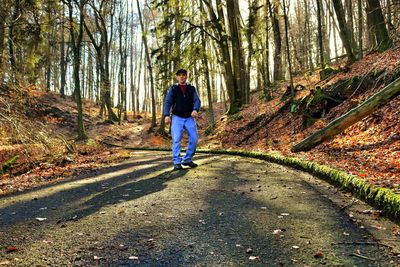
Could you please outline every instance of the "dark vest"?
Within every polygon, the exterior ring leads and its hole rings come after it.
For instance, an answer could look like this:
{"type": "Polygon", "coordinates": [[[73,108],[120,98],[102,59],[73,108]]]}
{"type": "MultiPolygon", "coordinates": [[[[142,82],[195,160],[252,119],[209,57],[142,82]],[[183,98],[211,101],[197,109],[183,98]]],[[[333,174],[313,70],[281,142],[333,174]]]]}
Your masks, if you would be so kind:
{"type": "Polygon", "coordinates": [[[186,118],[190,117],[194,107],[194,98],[193,96],[195,92],[195,87],[189,84],[186,85],[186,92],[185,97],[183,94],[178,84],[174,84],[172,87],[173,104],[172,109],[172,114],[176,115],[180,117],[186,118]]]}

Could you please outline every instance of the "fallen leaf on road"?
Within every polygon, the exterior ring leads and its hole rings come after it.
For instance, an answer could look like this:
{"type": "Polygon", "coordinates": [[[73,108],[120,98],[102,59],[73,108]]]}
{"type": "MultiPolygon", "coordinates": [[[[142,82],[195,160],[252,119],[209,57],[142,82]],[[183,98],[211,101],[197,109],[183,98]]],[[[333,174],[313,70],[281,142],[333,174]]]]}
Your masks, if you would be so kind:
{"type": "Polygon", "coordinates": [[[39,217],[35,219],[38,221],[43,221],[47,220],[47,218],[43,218],[39,217]]]}
{"type": "Polygon", "coordinates": [[[315,253],[313,257],[316,258],[323,258],[324,257],[324,253],[321,251],[319,251],[315,253]]]}
{"type": "Polygon", "coordinates": [[[276,235],[281,233],[287,230],[284,229],[277,229],[273,231],[273,235],[274,234],[276,235]]]}
{"type": "Polygon", "coordinates": [[[250,260],[258,262],[260,260],[259,256],[250,256],[249,259],[250,260]]]}
{"type": "Polygon", "coordinates": [[[372,227],[376,228],[374,229],[382,230],[386,230],[386,228],[385,228],[381,225],[377,224],[379,225],[373,225],[372,227]]]}
{"type": "Polygon", "coordinates": [[[9,253],[14,252],[18,250],[18,248],[14,246],[10,246],[6,248],[6,253],[9,253]]]}

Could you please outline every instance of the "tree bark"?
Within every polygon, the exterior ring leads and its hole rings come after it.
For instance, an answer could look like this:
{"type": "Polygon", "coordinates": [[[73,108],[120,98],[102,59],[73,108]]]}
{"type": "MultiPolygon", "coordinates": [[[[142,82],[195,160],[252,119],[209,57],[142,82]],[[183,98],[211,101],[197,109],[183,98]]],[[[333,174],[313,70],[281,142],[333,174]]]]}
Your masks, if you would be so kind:
{"type": "Polygon", "coordinates": [[[278,11],[279,3],[273,7],[272,6],[271,2],[268,0],[268,5],[272,24],[273,30],[275,48],[274,51],[274,63],[273,80],[276,81],[281,80],[283,79],[282,64],[282,41],[279,20],[279,13],[278,11]]]}
{"type": "Polygon", "coordinates": [[[318,40],[319,48],[320,64],[321,68],[324,68],[325,64],[324,59],[324,53],[323,40],[322,21],[322,1],[320,0],[316,0],[317,6],[317,12],[318,30],[318,40]]]}
{"type": "Polygon", "coordinates": [[[240,17],[239,8],[237,0],[231,0],[226,2],[227,12],[228,19],[231,39],[232,47],[232,64],[235,78],[236,82],[236,93],[240,98],[239,106],[246,102],[246,72],[243,48],[242,45],[240,29],[240,17]]]}
{"type": "Polygon", "coordinates": [[[284,15],[285,33],[286,45],[287,57],[289,68],[290,87],[291,97],[293,98],[295,93],[294,91],[294,87],[292,71],[291,59],[289,43],[289,37],[288,33],[289,29],[287,13],[286,8],[286,0],[283,0],[283,9],[284,15]]]}
{"type": "Polygon", "coordinates": [[[357,5],[358,3],[358,59],[361,59],[363,56],[363,20],[362,9],[363,11],[362,4],[362,0],[358,0],[357,5]]]}
{"type": "Polygon", "coordinates": [[[150,52],[148,46],[146,34],[143,20],[139,3],[139,0],[137,0],[137,5],[139,16],[140,23],[142,31],[142,39],[144,44],[145,54],[147,62],[148,72],[149,70],[150,84],[151,104],[152,111],[151,128],[157,127],[156,126],[156,113],[155,100],[154,85],[153,72],[151,60],[150,56],[150,52]]]}
{"type": "Polygon", "coordinates": [[[5,70],[3,64],[3,52],[5,48],[4,41],[5,43],[5,34],[7,15],[6,5],[1,5],[0,8],[0,52],[0,82],[2,82],[4,78],[4,74],[5,70]]]}
{"type": "MultiPolygon", "coordinates": [[[[207,91],[208,106],[209,126],[211,131],[213,131],[215,126],[215,121],[214,116],[213,105],[211,88],[210,77],[210,73],[209,69],[207,56],[206,51],[206,43],[207,41],[205,35],[203,31],[201,31],[201,40],[202,50],[203,48],[202,54],[203,74],[205,78],[206,85],[207,91]]],[[[204,10],[202,2],[200,2],[200,12],[204,14],[204,10]]]]}
{"type": "Polygon", "coordinates": [[[346,24],[343,6],[341,0],[332,0],[333,2],[334,8],[339,26],[340,31],[339,32],[342,41],[347,54],[348,62],[349,63],[355,62],[355,58],[353,50],[351,44],[355,42],[350,39],[351,37],[348,28],[346,24]]]}
{"type": "MultiPolygon", "coordinates": [[[[108,32],[108,28],[104,16],[105,11],[107,4],[115,5],[113,1],[110,3],[104,0],[102,0],[99,8],[92,4],[93,11],[95,15],[95,24],[98,31],[99,39],[98,42],[86,23],[85,22],[84,26],[89,37],[94,47],[96,52],[97,62],[99,66],[100,73],[101,101],[101,105],[107,107],[107,120],[110,122],[119,120],[118,118],[112,109],[111,96],[110,68],[109,66],[110,52],[110,43],[112,39],[112,31],[109,38],[108,32]]],[[[108,11],[110,17],[113,18],[114,9],[111,5],[111,11],[108,11]]],[[[100,115],[102,115],[102,111],[100,108],[100,115]]],[[[113,19],[111,19],[111,24],[113,24],[113,19]]]]}
{"type": "Polygon", "coordinates": [[[237,113],[241,105],[240,96],[240,91],[235,79],[228,42],[227,38],[227,34],[225,30],[225,21],[222,6],[221,0],[217,0],[217,10],[218,18],[215,13],[212,5],[209,1],[203,0],[207,7],[209,16],[212,23],[214,27],[214,31],[218,37],[216,41],[218,45],[220,52],[222,62],[224,67],[224,71],[223,71],[226,83],[226,85],[229,97],[229,103],[228,114],[232,114],[237,113]]]}
{"type": "Polygon", "coordinates": [[[80,79],[79,75],[81,59],[81,50],[83,35],[84,13],[84,1],[80,0],[78,4],[79,12],[79,22],[74,21],[72,0],[68,0],[67,4],[69,8],[70,35],[71,37],[73,56],[74,54],[73,67],[74,89],[76,99],[78,114],[78,135],[77,139],[80,140],[86,139],[87,137],[85,130],[83,119],[83,110],[81,97],[80,84],[80,79]],[[75,30],[75,25],[79,26],[77,32],[75,30]]]}
{"type": "Polygon", "coordinates": [[[19,0],[15,0],[15,2],[14,9],[12,14],[10,24],[9,22],[8,32],[9,38],[8,36],[9,56],[12,73],[11,77],[14,81],[15,83],[15,75],[17,71],[17,64],[15,54],[15,48],[14,44],[15,40],[14,31],[16,20],[18,19],[20,12],[20,2],[19,0]]]}
{"type": "Polygon", "coordinates": [[[65,34],[64,29],[65,29],[64,25],[65,15],[65,6],[63,2],[62,6],[63,6],[62,10],[61,21],[61,31],[60,58],[60,80],[61,78],[60,85],[60,94],[62,98],[65,98],[65,94],[66,76],[66,69],[65,50],[65,34]]]}
{"type": "Polygon", "coordinates": [[[295,152],[303,151],[307,151],[311,149],[325,141],[332,139],[336,135],[340,133],[345,129],[357,122],[361,120],[374,112],[396,97],[400,94],[400,78],[397,79],[388,85],[379,92],[372,96],[357,107],[351,110],[345,114],[331,122],[325,127],[319,130],[294,146],[293,145],[292,151],[295,152]]]}
{"type": "Polygon", "coordinates": [[[371,14],[370,15],[372,25],[371,26],[373,31],[375,35],[376,43],[376,47],[378,51],[382,52],[386,50],[392,46],[392,41],[389,35],[385,25],[385,21],[383,15],[381,7],[379,0],[367,0],[367,12],[371,14]]]}

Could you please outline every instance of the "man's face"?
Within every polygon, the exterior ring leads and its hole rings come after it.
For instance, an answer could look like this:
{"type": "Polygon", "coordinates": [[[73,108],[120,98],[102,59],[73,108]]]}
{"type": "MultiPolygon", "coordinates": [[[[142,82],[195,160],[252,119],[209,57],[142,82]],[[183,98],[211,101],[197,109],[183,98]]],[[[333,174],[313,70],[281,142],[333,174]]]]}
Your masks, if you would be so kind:
{"type": "Polygon", "coordinates": [[[183,73],[178,73],[180,74],[176,75],[176,77],[179,83],[182,84],[186,83],[187,77],[187,75],[183,73]]]}

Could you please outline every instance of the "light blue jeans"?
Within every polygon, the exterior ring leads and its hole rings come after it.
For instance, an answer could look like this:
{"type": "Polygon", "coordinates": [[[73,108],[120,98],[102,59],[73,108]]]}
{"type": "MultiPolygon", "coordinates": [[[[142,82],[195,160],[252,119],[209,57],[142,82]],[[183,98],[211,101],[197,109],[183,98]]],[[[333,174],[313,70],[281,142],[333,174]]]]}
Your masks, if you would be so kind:
{"type": "Polygon", "coordinates": [[[192,161],[192,157],[193,157],[195,153],[198,140],[197,126],[195,121],[192,117],[184,118],[174,115],[172,117],[171,127],[172,143],[172,148],[173,164],[187,163],[192,161]],[[188,145],[185,156],[182,159],[180,154],[181,150],[181,141],[183,134],[184,128],[188,135],[188,145]]]}

